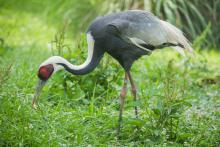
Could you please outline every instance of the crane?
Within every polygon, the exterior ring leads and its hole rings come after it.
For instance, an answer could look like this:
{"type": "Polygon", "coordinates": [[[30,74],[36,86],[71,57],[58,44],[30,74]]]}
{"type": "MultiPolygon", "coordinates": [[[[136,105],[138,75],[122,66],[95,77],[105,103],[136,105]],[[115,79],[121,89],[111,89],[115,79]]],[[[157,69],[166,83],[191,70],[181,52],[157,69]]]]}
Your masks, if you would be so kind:
{"type": "MultiPolygon", "coordinates": [[[[156,49],[161,49],[165,47],[171,47],[175,49],[181,53],[185,50],[192,52],[193,50],[189,42],[180,30],[173,25],[165,21],[161,20],[148,11],[136,10],[130,10],[124,12],[114,13],[103,16],[97,18],[91,23],[86,32],[87,36],[88,51],[88,55],[86,60],[83,64],[79,65],[74,65],[69,62],[65,59],[59,56],[53,56],[44,61],[39,67],[38,73],[39,81],[33,101],[32,105],[35,109],[37,106],[37,100],[43,87],[48,79],[56,72],[62,69],[64,69],[72,74],[77,75],[82,75],[87,74],[95,69],[99,63],[105,53],[110,54],[113,58],[117,60],[125,72],[123,85],[121,90],[120,97],[119,123],[118,126],[117,131],[119,134],[122,124],[122,117],[125,100],[127,89],[128,82],[130,81],[131,89],[132,94],[135,102],[137,99],[137,90],[133,79],[130,72],[131,67],[135,60],[139,59],[142,55],[149,55],[156,49]]],[[[136,118],[138,118],[138,109],[136,105],[134,108],[136,118]]]]}

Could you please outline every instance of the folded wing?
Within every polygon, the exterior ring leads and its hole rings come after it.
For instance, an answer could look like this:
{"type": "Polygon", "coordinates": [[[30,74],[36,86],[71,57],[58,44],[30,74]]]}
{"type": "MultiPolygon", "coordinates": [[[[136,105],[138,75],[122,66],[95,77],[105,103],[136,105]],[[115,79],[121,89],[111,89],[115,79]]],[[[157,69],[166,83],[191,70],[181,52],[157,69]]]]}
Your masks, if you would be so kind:
{"type": "Polygon", "coordinates": [[[163,21],[159,19],[151,13],[147,12],[140,11],[139,13],[137,10],[136,16],[131,16],[129,15],[116,19],[107,25],[112,26],[116,28],[119,36],[129,43],[131,43],[140,48],[145,50],[149,52],[155,49],[160,48],[167,47],[169,46],[174,48],[180,51],[181,54],[180,48],[181,49],[185,49],[191,52],[193,51],[192,47],[191,47],[189,42],[183,34],[182,31],[177,28],[171,24],[165,21],[163,21]]]}

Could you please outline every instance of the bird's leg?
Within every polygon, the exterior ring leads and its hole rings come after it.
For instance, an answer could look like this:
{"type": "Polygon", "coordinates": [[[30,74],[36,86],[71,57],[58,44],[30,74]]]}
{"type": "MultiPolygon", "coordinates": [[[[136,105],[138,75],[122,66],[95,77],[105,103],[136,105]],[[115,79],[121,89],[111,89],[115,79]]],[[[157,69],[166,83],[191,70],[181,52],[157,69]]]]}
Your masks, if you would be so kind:
{"type": "MultiPolygon", "coordinates": [[[[131,87],[131,91],[133,95],[135,103],[137,99],[137,90],[131,75],[129,71],[128,73],[128,77],[130,81],[131,87]]],[[[135,108],[135,115],[137,119],[138,117],[138,111],[137,106],[133,107],[135,108]]]]}
{"type": "Polygon", "coordinates": [[[119,136],[121,127],[122,121],[122,117],[124,105],[125,99],[127,88],[128,77],[128,73],[126,71],[124,79],[124,83],[120,94],[120,106],[119,117],[119,121],[117,133],[119,136]]]}

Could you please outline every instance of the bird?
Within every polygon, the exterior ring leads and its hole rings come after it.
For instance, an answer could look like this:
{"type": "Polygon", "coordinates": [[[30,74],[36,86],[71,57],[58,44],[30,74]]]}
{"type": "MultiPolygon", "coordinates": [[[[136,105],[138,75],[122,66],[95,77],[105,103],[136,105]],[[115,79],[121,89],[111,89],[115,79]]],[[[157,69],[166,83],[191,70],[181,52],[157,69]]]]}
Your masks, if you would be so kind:
{"type": "MultiPolygon", "coordinates": [[[[129,82],[131,86],[131,90],[133,97],[134,101],[137,101],[137,89],[134,81],[130,72],[133,63],[138,59],[144,55],[149,55],[157,49],[162,49],[166,47],[171,47],[175,49],[182,54],[186,51],[193,52],[191,44],[185,36],[182,31],[170,23],[160,19],[149,11],[139,10],[128,10],[128,11],[113,13],[98,17],[92,21],[88,28],[86,32],[88,48],[88,53],[87,58],[83,64],[79,65],[74,65],[68,61],[64,58],[59,56],[54,56],[50,57],[41,64],[40,65],[38,71],[38,76],[39,80],[35,95],[33,100],[32,105],[35,109],[37,106],[37,100],[43,87],[50,77],[56,72],[63,69],[74,75],[84,75],[89,73],[95,69],[98,65],[106,52],[117,61],[125,71],[124,79],[122,87],[120,94],[120,103],[118,123],[117,132],[120,133],[122,125],[122,115],[123,115],[125,99],[127,91],[127,86],[129,82]]],[[[138,110],[137,106],[134,106],[135,117],[138,118],[138,110]]]]}

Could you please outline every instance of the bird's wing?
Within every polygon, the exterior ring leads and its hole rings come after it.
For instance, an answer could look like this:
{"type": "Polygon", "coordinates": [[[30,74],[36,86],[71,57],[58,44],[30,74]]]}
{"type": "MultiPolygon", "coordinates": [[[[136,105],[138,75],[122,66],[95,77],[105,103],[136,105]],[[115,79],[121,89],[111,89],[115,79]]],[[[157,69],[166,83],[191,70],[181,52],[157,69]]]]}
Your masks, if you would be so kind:
{"type": "Polygon", "coordinates": [[[119,36],[129,43],[131,43],[142,49],[147,50],[145,51],[150,51],[157,48],[161,48],[169,46],[177,48],[177,47],[181,48],[186,49],[191,52],[193,50],[192,49],[188,41],[180,30],[171,24],[167,22],[161,20],[157,18],[157,17],[150,13],[146,13],[142,12],[136,14],[135,16],[129,17],[129,15],[123,18],[116,19],[109,23],[108,26],[112,26],[116,28],[119,36]]]}

